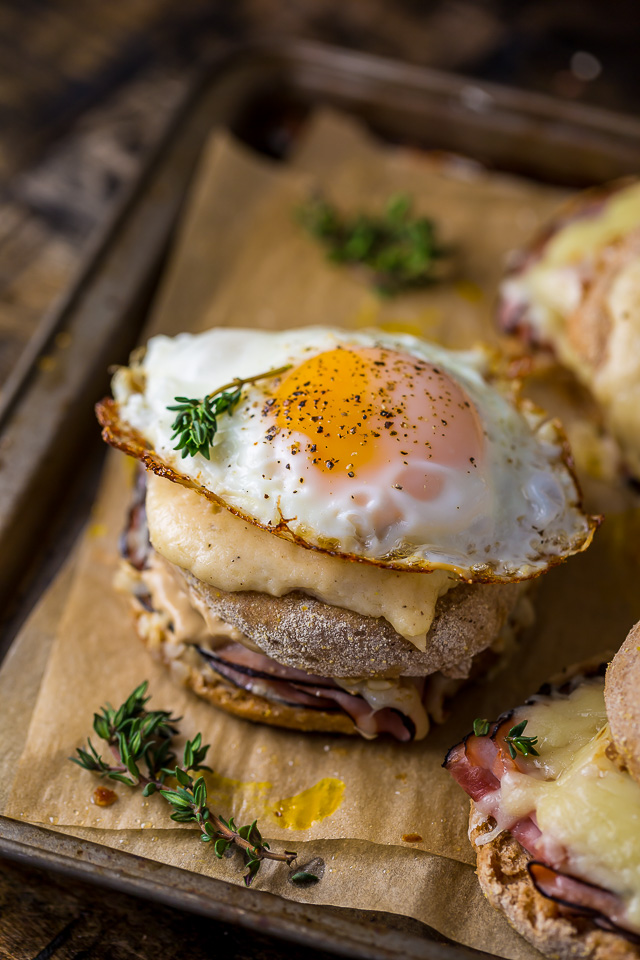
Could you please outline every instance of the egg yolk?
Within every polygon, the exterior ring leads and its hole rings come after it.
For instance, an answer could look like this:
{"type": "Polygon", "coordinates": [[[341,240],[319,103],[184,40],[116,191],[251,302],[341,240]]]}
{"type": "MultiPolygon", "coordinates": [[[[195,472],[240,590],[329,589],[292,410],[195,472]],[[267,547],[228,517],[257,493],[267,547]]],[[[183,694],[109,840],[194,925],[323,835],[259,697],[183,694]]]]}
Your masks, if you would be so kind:
{"type": "Polygon", "coordinates": [[[399,479],[404,472],[419,499],[429,499],[438,493],[423,482],[424,470],[418,467],[426,461],[471,473],[480,466],[484,444],[483,429],[477,410],[461,386],[438,366],[412,356],[388,349],[375,347],[338,347],[309,358],[286,375],[267,401],[263,413],[272,422],[266,434],[270,440],[276,433],[292,439],[291,453],[300,454],[322,474],[367,480],[391,463],[400,466],[399,479]]]}

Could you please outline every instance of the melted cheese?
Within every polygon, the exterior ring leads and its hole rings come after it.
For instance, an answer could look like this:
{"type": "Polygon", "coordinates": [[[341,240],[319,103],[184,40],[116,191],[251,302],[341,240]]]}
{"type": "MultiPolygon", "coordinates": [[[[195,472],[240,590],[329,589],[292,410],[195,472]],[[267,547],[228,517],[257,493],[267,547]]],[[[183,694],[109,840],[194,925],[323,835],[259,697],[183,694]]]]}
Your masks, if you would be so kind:
{"type": "Polygon", "coordinates": [[[139,598],[150,596],[153,617],[163,631],[171,629],[166,641],[178,644],[200,644],[210,649],[215,649],[231,641],[241,643],[248,649],[261,652],[255,644],[239,630],[216,615],[190,590],[174,568],[157,553],[151,552],[145,568],[139,571],[126,561],[122,561],[114,579],[114,586],[121,592],[139,598]]]}
{"type": "Polygon", "coordinates": [[[146,506],[151,541],[157,552],[173,563],[191,572],[200,580],[226,592],[254,590],[277,597],[300,589],[326,603],[372,617],[384,617],[398,633],[422,650],[426,650],[426,637],[434,617],[437,599],[458,582],[441,570],[425,573],[399,572],[328,556],[299,546],[243,521],[191,490],[151,474],[148,478],[146,506]]]}
{"type": "Polygon", "coordinates": [[[553,698],[543,697],[533,697],[534,704],[526,707],[526,715],[529,719],[526,735],[537,736],[540,756],[532,759],[532,766],[536,768],[548,779],[557,778],[572,761],[577,751],[590,742],[605,725],[607,721],[603,692],[603,682],[599,677],[581,683],[569,696],[553,698]]]}
{"type": "Polygon", "coordinates": [[[619,237],[629,232],[640,224],[640,183],[619,191],[605,200],[602,208],[594,215],[579,218],[563,227],[548,243],[541,261],[545,266],[556,266],[569,264],[594,255],[599,250],[619,237]]]}
{"type": "Polygon", "coordinates": [[[203,618],[191,603],[188,592],[178,580],[168,564],[156,555],[151,554],[147,568],[141,571],[140,578],[150,594],[154,610],[166,613],[172,625],[175,640],[196,643],[206,638],[210,633],[203,618]]]}
{"type": "MultiPolygon", "coordinates": [[[[357,679],[335,678],[336,683],[349,693],[355,695],[360,695],[375,712],[387,708],[395,709],[410,718],[415,726],[415,740],[422,740],[429,731],[430,725],[428,717],[417,682],[413,678],[381,679],[357,679]]],[[[377,734],[369,735],[362,734],[368,738],[377,734]]]]}
{"type": "Polygon", "coordinates": [[[527,316],[544,339],[552,341],[561,360],[573,369],[589,383],[590,371],[575,349],[566,333],[566,318],[579,306],[583,296],[583,279],[580,269],[582,264],[590,265],[602,249],[640,225],[640,183],[614,194],[603,202],[603,206],[592,215],[580,217],[562,227],[545,245],[539,259],[521,274],[507,279],[502,288],[503,296],[516,304],[520,303],[528,307],[527,316]]]}
{"type": "Polygon", "coordinates": [[[640,472],[640,385],[638,375],[638,358],[640,351],[640,257],[636,256],[621,267],[608,290],[603,293],[601,306],[608,328],[605,350],[596,365],[583,357],[567,319],[580,307],[593,280],[591,271],[599,256],[606,247],[640,227],[640,183],[610,196],[599,211],[563,226],[546,244],[539,259],[521,274],[508,278],[501,289],[505,300],[525,308],[527,317],[542,338],[552,343],[561,361],[573,370],[592,391],[606,411],[609,427],[622,444],[627,459],[634,472],[640,472]]]}
{"type": "Polygon", "coordinates": [[[611,737],[605,714],[603,680],[585,681],[568,698],[546,699],[525,708],[516,718],[528,717],[526,734],[540,737],[537,746],[541,756],[527,761],[531,774],[511,772],[502,777],[500,807],[512,820],[534,813],[542,835],[538,842],[541,856],[547,851],[566,850],[567,862],[563,870],[614,892],[621,898],[628,924],[640,930],[640,785],[608,757],[607,750],[611,737]]]}

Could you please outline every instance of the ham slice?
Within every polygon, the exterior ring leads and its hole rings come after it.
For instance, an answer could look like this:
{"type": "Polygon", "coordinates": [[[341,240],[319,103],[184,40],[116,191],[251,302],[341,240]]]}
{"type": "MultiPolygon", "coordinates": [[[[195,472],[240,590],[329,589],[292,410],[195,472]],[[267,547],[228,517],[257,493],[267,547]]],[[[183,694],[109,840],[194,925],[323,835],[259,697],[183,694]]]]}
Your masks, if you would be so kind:
{"type": "MultiPolygon", "coordinates": [[[[443,765],[474,801],[481,802],[498,790],[502,776],[509,770],[527,770],[519,766],[518,759],[512,759],[504,739],[514,722],[513,711],[492,724],[488,735],[481,737],[471,734],[448,752],[443,765]]],[[[484,805],[482,809],[487,812],[484,805]]]]}
{"type": "Polygon", "coordinates": [[[589,916],[600,927],[623,936],[635,943],[640,943],[640,935],[620,925],[621,916],[620,901],[616,895],[598,886],[576,878],[539,861],[533,860],[528,865],[528,872],[536,889],[544,896],[567,908],[572,912],[589,916]]]}
{"type": "Polygon", "coordinates": [[[151,547],[146,516],[145,502],[146,490],[146,478],[144,470],[138,470],[132,500],[129,507],[126,524],[120,538],[120,553],[136,570],[140,571],[145,567],[151,547]]]}
{"type": "Polygon", "coordinates": [[[493,763],[493,756],[488,763],[475,762],[467,754],[467,742],[471,739],[478,741],[482,738],[470,737],[449,751],[443,765],[460,785],[474,801],[480,801],[486,796],[498,790],[500,782],[491,771],[493,763]]]}
{"type": "Polygon", "coordinates": [[[200,654],[214,671],[236,686],[263,697],[292,706],[325,711],[341,710],[350,717],[361,734],[368,738],[387,733],[404,742],[412,740],[415,733],[414,725],[408,717],[393,708],[374,710],[363,697],[347,693],[331,679],[308,674],[300,670],[282,665],[265,655],[248,649],[237,643],[231,643],[213,651],[197,646],[200,654]]]}

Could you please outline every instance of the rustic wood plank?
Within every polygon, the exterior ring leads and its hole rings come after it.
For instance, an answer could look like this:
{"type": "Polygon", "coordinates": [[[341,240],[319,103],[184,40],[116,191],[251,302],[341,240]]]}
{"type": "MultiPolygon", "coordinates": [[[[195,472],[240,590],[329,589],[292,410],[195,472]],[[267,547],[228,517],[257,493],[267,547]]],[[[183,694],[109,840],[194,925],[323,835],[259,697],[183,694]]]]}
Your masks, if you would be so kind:
{"type": "Polygon", "coordinates": [[[160,135],[188,81],[168,71],[157,70],[118,91],[75,130],[73,136],[58,143],[42,161],[13,179],[5,188],[5,202],[0,201],[0,387],[48,308],[69,285],[78,268],[88,242],[108,216],[122,191],[136,175],[149,151],[160,135]]]}
{"type": "Polygon", "coordinates": [[[257,931],[245,931],[232,926],[143,901],[66,878],[50,875],[6,861],[0,861],[0,956],[5,960],[132,960],[136,958],[170,960],[223,960],[228,957],[237,960],[276,960],[286,955],[287,960],[323,960],[327,954],[313,949],[271,940],[257,931]]]}

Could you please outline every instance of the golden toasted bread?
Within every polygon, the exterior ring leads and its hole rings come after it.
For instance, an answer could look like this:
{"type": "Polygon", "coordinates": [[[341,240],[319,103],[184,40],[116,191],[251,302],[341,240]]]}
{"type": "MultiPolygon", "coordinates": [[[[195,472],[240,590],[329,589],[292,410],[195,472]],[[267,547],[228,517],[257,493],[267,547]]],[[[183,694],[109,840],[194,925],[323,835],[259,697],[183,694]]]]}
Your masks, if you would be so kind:
{"type": "Polygon", "coordinates": [[[543,954],[556,960],[640,960],[640,947],[616,935],[597,928],[589,918],[569,914],[556,902],[545,897],[536,890],[526,867],[532,858],[508,831],[504,831],[487,843],[479,845],[478,840],[495,826],[493,819],[484,817],[472,801],[469,836],[477,854],[477,874],[484,893],[492,906],[504,914],[515,930],[543,954]]]}
{"type": "Polygon", "coordinates": [[[640,622],[633,627],[622,646],[610,664],[605,678],[605,699],[607,714],[616,748],[630,774],[640,783],[640,622]]]}

